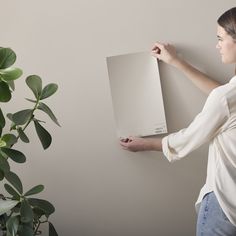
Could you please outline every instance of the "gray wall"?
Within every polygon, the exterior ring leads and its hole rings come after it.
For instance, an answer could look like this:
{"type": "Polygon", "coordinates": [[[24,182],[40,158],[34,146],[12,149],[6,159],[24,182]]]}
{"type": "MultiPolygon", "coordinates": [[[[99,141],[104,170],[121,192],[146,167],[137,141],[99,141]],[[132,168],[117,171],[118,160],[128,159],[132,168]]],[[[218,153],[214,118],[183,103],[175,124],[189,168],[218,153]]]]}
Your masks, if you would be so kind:
{"type": "MultiPolygon", "coordinates": [[[[40,196],[48,199],[56,205],[56,212],[52,219],[60,235],[103,236],[119,236],[194,235],[196,218],[194,204],[206,177],[207,144],[192,153],[181,161],[170,164],[160,152],[129,153],[121,149],[116,136],[105,57],[111,55],[149,50],[156,40],[175,43],[181,55],[201,69],[223,83],[228,81],[233,71],[233,66],[222,65],[216,49],[216,19],[224,11],[234,6],[235,0],[222,1],[184,0],[175,1],[143,0],[69,0],[65,1],[47,0],[34,1],[30,0],[8,0],[1,3],[0,25],[1,33],[1,46],[14,48],[18,56],[17,65],[24,69],[24,77],[17,82],[13,100],[10,105],[0,105],[7,111],[13,112],[30,105],[23,99],[32,95],[24,84],[24,78],[30,74],[39,74],[45,83],[56,82],[59,86],[58,94],[48,100],[63,127],[58,129],[47,117],[40,116],[48,121],[46,126],[54,137],[52,147],[44,153],[32,127],[28,128],[28,135],[32,137],[30,145],[19,144],[17,148],[26,153],[28,159],[26,165],[15,165],[14,169],[25,182],[25,190],[33,185],[41,183],[45,184],[46,189],[40,196]]],[[[181,73],[170,67],[161,63],[160,70],[169,132],[176,131],[187,126],[203,106],[206,96],[189,82],[181,73]]]]}

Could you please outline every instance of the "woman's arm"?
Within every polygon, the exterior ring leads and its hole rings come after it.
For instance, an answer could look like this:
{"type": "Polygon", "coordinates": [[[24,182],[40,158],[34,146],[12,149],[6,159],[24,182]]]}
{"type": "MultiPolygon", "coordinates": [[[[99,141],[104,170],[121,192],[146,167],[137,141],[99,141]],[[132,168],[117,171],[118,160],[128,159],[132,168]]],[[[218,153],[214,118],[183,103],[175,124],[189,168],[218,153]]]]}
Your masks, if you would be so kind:
{"type": "Polygon", "coordinates": [[[210,77],[198,70],[194,67],[182,59],[178,57],[175,49],[173,45],[168,44],[156,43],[152,49],[152,55],[158,59],[163,61],[166,63],[171,65],[175,67],[181,71],[201,90],[208,95],[215,88],[221,85],[220,83],[210,78],[210,77]]]}

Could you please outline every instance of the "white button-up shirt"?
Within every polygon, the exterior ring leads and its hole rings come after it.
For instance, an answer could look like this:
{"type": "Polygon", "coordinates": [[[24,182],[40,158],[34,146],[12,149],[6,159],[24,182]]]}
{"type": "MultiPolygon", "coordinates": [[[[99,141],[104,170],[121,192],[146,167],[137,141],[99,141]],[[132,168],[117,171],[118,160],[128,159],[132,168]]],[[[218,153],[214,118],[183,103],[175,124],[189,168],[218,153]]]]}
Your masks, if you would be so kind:
{"type": "Polygon", "coordinates": [[[162,139],[162,148],[164,154],[170,162],[173,162],[180,159],[199,147],[204,143],[209,142],[209,148],[207,172],[206,184],[201,189],[198,199],[195,204],[197,213],[198,211],[202,200],[205,194],[213,190],[222,209],[232,224],[236,226],[236,75],[227,84],[217,87],[210,93],[202,110],[194,119],[187,128],[185,128],[175,133],[172,133],[162,139]]]}

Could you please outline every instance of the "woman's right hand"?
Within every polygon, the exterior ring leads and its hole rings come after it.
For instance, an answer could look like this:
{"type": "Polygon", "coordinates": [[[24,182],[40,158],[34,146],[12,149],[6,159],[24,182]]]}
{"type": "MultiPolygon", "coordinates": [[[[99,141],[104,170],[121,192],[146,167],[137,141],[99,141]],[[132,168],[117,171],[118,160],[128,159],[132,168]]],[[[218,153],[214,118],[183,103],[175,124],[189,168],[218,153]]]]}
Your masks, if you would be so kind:
{"type": "Polygon", "coordinates": [[[175,47],[173,45],[167,44],[156,42],[153,47],[151,52],[152,56],[153,56],[159,60],[163,61],[168,64],[173,65],[174,65],[176,61],[178,61],[179,58],[178,58],[175,47]]]}

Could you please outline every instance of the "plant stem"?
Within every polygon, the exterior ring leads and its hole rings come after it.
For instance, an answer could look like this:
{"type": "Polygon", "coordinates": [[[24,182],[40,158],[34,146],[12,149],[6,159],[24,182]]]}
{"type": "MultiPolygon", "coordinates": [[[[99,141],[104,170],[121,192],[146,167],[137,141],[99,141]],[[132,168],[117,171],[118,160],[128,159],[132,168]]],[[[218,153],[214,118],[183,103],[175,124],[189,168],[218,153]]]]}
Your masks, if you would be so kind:
{"type": "Polygon", "coordinates": [[[38,225],[36,227],[34,231],[34,235],[37,235],[38,230],[41,223],[42,222],[38,221],[38,225]]]}

